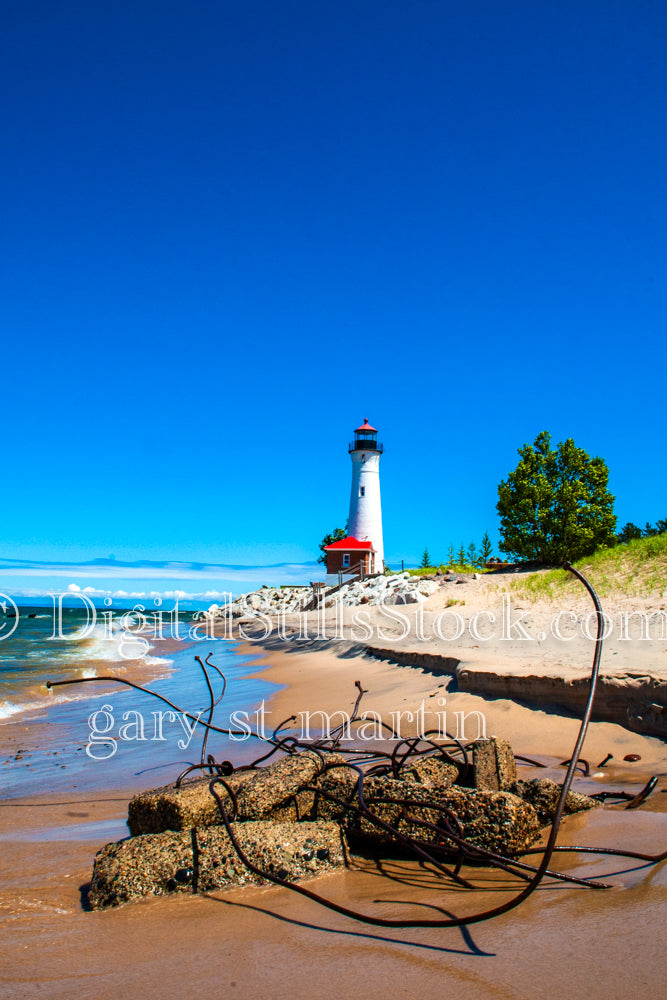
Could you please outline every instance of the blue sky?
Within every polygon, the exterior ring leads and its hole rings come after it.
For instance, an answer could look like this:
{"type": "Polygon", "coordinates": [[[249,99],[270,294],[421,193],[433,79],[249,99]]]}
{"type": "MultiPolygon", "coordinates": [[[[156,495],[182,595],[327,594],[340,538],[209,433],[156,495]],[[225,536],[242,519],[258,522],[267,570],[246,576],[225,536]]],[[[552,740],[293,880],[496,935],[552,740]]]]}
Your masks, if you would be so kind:
{"type": "MultiPolygon", "coordinates": [[[[667,9],[658,2],[313,2],[130,0],[97,3],[8,0],[3,6],[0,307],[4,447],[0,590],[16,583],[21,562],[72,565],[103,558],[232,566],[300,566],[308,579],[321,536],[346,518],[350,473],[347,445],[352,429],[367,415],[386,446],[381,467],[387,562],[417,562],[425,545],[442,560],[449,545],[497,535],[496,485],[517,462],[516,449],[545,429],[606,459],[620,523],[667,517],[663,395],[666,240],[667,9]]],[[[56,583],[33,567],[35,588],[56,583]]],[[[203,594],[219,585],[204,579],[189,585],[203,594]]],[[[93,585],[73,569],[74,585],[93,585]]]]}

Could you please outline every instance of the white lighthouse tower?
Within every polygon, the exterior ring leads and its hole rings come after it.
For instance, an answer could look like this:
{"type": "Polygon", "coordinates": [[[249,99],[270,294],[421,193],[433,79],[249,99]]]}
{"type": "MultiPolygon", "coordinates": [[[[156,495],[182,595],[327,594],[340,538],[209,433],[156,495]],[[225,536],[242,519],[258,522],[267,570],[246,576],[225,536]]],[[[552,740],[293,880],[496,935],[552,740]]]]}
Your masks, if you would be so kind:
{"type": "Polygon", "coordinates": [[[377,431],[365,418],[363,424],[354,430],[354,441],[349,444],[349,452],[352,462],[352,479],[349,512],[348,535],[362,542],[371,543],[374,554],[372,571],[378,573],[384,572],[384,556],[379,469],[380,457],[383,451],[383,445],[377,441],[377,431]]]}

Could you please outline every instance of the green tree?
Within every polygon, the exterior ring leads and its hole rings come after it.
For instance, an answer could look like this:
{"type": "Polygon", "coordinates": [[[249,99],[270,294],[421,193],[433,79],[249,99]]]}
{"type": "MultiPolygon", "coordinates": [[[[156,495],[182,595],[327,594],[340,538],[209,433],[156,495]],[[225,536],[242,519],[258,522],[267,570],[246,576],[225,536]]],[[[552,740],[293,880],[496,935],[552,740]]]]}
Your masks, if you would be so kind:
{"type": "Polygon", "coordinates": [[[461,544],[457,556],[457,564],[462,567],[466,564],[466,554],[463,542],[461,544]]]}
{"type": "Polygon", "coordinates": [[[492,547],[490,538],[487,531],[485,532],[481,542],[480,555],[480,565],[483,567],[488,561],[492,553],[492,547]]]}
{"type": "Polygon", "coordinates": [[[429,568],[431,565],[431,559],[429,551],[427,547],[425,547],[422,557],[420,568],[429,568]]]}
{"type": "MultiPolygon", "coordinates": [[[[617,535],[617,541],[621,544],[625,544],[632,540],[639,539],[645,534],[640,527],[629,521],[617,535]]],[[[647,528],[650,527],[647,523],[647,528]]]]}
{"type": "Polygon", "coordinates": [[[644,537],[653,537],[667,532],[667,519],[657,520],[655,526],[647,521],[643,530],[637,525],[632,522],[628,522],[617,535],[616,539],[619,544],[625,544],[630,541],[644,537]]]}
{"type": "Polygon", "coordinates": [[[475,566],[477,562],[477,549],[476,545],[473,540],[468,547],[467,554],[468,563],[472,566],[475,566]]]}
{"type": "Polygon", "coordinates": [[[326,565],[327,560],[326,556],[325,547],[346,537],[347,535],[347,523],[345,529],[337,528],[331,533],[324,536],[319,546],[321,553],[317,561],[319,563],[326,565]]]}
{"type": "Polygon", "coordinates": [[[516,558],[554,565],[567,560],[574,561],[595,551],[598,547],[615,541],[616,518],[613,509],[614,498],[607,488],[609,472],[606,463],[599,457],[592,458],[571,439],[561,442],[554,451],[551,447],[551,435],[543,430],[532,445],[527,444],[518,450],[520,460],[516,468],[499,484],[497,509],[501,520],[501,550],[516,558]]]}
{"type": "Polygon", "coordinates": [[[454,546],[450,545],[448,548],[447,558],[448,562],[448,566],[454,566],[454,546]]]}

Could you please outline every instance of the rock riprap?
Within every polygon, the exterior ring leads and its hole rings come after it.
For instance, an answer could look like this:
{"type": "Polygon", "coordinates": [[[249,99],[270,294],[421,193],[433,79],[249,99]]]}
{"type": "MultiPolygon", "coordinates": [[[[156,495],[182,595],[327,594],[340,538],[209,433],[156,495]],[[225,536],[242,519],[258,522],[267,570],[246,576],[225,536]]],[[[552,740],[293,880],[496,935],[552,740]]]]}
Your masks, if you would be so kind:
{"type": "MultiPolygon", "coordinates": [[[[405,572],[396,575],[371,577],[364,580],[356,580],[337,588],[335,592],[325,597],[325,607],[333,607],[337,602],[343,606],[412,604],[424,602],[438,590],[439,585],[436,581],[413,576],[405,572]]],[[[213,604],[203,613],[203,617],[217,619],[255,617],[259,614],[271,616],[297,613],[306,609],[313,599],[313,592],[310,588],[300,587],[271,588],[266,586],[257,591],[241,595],[232,602],[224,605],[213,604]]]]}
{"type": "MultiPolygon", "coordinates": [[[[404,837],[456,851],[458,846],[448,833],[464,839],[468,846],[512,857],[531,846],[539,838],[542,825],[552,818],[562,787],[547,779],[517,780],[516,763],[509,743],[498,738],[474,742],[469,765],[458,764],[446,753],[415,754],[395,773],[369,775],[363,779],[362,792],[366,813],[359,797],[360,775],[341,753],[306,751],[285,755],[262,767],[237,771],[214,784],[241,848],[253,865],[283,880],[296,881],[345,864],[347,842],[384,852],[405,846],[404,837]]],[[[131,838],[105,847],[96,857],[90,894],[93,909],[116,905],[147,895],[207,891],[261,880],[238,857],[207,777],[139,793],[129,803],[128,820],[131,838]]],[[[566,799],[566,813],[595,807],[596,801],[572,791],[566,799]]]]}

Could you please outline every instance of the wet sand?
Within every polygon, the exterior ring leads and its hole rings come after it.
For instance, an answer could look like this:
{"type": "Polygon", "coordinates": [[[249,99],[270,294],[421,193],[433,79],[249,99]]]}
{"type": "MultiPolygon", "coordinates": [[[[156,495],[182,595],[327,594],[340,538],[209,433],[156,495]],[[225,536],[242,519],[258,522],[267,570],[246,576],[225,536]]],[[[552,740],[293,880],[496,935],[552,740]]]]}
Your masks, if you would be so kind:
{"type": "MultiPolygon", "coordinates": [[[[667,865],[650,868],[638,861],[565,854],[557,861],[562,870],[607,878],[615,887],[604,891],[547,883],[516,910],[491,921],[460,929],[382,929],[355,923],[281,888],[245,888],[207,896],[151,899],[109,911],[90,913],[81,908],[95,853],[105,842],[123,837],[129,789],[87,791],[83,787],[70,794],[0,802],[0,845],[3,874],[0,896],[0,992],[7,997],[113,997],[139,994],[146,1000],[235,990],[250,996],[305,998],[364,995],[370,998],[450,994],[460,997],[518,998],[625,997],[639,991],[659,995],[666,971],[662,928],[667,900],[667,865]]],[[[448,709],[485,712],[489,732],[508,737],[516,749],[550,764],[546,772],[528,768],[522,776],[564,776],[557,762],[569,755],[578,727],[577,719],[445,690],[446,678],[346,652],[272,650],[267,654],[251,644],[239,652],[254,655],[262,678],[283,685],[268,706],[276,722],[295,712],[352,708],[357,678],[369,690],[362,704],[384,714],[446,696],[448,709]]],[[[640,810],[629,812],[612,805],[565,820],[559,842],[625,847],[654,853],[663,850],[667,841],[667,762],[664,742],[602,722],[593,724],[583,752],[594,765],[610,752],[615,756],[610,765],[574,782],[580,790],[611,788],[637,791],[651,774],[662,775],[659,787],[640,810]],[[623,762],[627,753],[641,754],[639,763],[623,762]]],[[[350,906],[388,916],[475,912],[510,897],[519,885],[477,870],[475,881],[489,887],[483,892],[442,888],[428,871],[409,860],[358,862],[349,871],[318,877],[309,886],[350,906]]]]}

